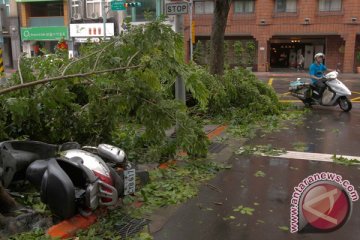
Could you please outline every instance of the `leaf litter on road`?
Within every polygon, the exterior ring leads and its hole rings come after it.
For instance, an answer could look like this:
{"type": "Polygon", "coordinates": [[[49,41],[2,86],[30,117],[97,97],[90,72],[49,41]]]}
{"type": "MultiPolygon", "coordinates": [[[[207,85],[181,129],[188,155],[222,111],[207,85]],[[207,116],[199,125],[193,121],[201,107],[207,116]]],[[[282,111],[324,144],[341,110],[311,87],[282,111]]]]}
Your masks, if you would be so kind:
{"type": "Polygon", "coordinates": [[[352,159],[346,158],[342,156],[339,157],[334,154],[332,158],[333,162],[337,164],[348,166],[356,165],[360,164],[360,160],[356,159],[352,159]]]}
{"type": "Polygon", "coordinates": [[[262,171],[260,170],[255,173],[254,174],[255,177],[265,177],[266,175],[267,174],[262,171]]]}
{"type": "Polygon", "coordinates": [[[253,215],[253,213],[255,210],[254,208],[246,207],[245,207],[242,205],[239,206],[233,209],[234,212],[239,212],[244,215],[253,215]]]}
{"type": "Polygon", "coordinates": [[[289,231],[289,227],[285,226],[278,226],[279,229],[283,231],[289,231]]]}
{"type": "Polygon", "coordinates": [[[303,142],[296,142],[292,144],[295,151],[304,152],[308,149],[307,144],[303,142]]]}
{"type": "Polygon", "coordinates": [[[240,147],[235,153],[235,154],[244,155],[250,155],[269,156],[278,156],[287,152],[282,148],[280,149],[275,148],[270,144],[267,145],[260,145],[252,146],[248,145],[240,147]]]}

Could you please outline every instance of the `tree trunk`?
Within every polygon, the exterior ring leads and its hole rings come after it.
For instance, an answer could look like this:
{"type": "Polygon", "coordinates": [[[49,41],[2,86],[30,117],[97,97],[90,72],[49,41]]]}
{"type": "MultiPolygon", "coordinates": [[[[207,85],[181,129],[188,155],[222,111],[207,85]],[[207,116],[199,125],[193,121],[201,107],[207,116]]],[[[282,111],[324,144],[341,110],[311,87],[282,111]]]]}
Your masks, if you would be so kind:
{"type": "Polygon", "coordinates": [[[16,206],[16,202],[6,191],[0,181],[0,214],[7,213],[14,209],[16,206]]]}
{"type": "Polygon", "coordinates": [[[215,0],[214,18],[213,21],[211,37],[210,61],[210,73],[218,75],[223,75],[224,69],[224,38],[227,21],[229,11],[232,0],[215,0]]]}

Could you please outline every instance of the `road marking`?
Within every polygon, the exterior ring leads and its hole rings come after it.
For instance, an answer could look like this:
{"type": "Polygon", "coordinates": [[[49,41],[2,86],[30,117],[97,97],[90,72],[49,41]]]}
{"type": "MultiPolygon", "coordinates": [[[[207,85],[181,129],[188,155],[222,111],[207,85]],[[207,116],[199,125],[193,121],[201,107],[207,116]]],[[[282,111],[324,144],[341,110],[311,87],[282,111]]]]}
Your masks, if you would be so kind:
{"type": "MultiPolygon", "coordinates": [[[[305,152],[287,151],[287,152],[278,156],[274,156],[277,158],[296,159],[306,160],[311,161],[318,161],[329,162],[333,162],[333,154],[315,153],[305,152]]],[[[353,159],[360,160],[360,158],[359,156],[355,156],[337,155],[349,159],[353,159]]],[[[268,156],[271,157],[273,156],[268,156]]]]}
{"type": "MultiPolygon", "coordinates": [[[[280,103],[300,103],[303,101],[297,100],[279,100],[280,103]]],[[[353,103],[360,103],[360,97],[359,99],[357,98],[353,99],[350,101],[353,103]]]]}
{"type": "Polygon", "coordinates": [[[268,82],[268,85],[271,86],[272,86],[273,82],[273,78],[270,78],[268,82]]]}
{"type": "Polygon", "coordinates": [[[356,94],[360,94],[360,92],[356,92],[352,91],[352,93],[356,94]]]}

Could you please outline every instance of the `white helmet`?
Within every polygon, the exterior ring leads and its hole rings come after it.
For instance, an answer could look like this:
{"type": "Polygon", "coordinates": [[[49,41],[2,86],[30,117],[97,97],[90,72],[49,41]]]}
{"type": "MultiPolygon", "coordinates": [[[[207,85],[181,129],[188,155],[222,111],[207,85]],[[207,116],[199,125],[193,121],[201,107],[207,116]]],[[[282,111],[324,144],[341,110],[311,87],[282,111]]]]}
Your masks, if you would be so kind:
{"type": "Polygon", "coordinates": [[[320,53],[315,54],[314,59],[318,59],[316,58],[321,57],[324,59],[325,59],[325,55],[323,53],[319,52],[320,53]]]}

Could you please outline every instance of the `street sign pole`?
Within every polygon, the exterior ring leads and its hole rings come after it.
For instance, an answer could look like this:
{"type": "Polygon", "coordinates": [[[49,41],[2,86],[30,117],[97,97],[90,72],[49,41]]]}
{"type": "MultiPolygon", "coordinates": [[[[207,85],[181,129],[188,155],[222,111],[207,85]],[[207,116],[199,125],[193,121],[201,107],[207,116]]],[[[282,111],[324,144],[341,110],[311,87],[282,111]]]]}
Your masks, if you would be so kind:
{"type": "MultiPolygon", "coordinates": [[[[181,76],[178,76],[176,80],[175,89],[175,95],[176,99],[184,103],[184,104],[186,103],[185,88],[185,84],[181,76]]],[[[184,34],[184,19],[183,15],[176,15],[175,20],[175,32],[184,34]]]]}

